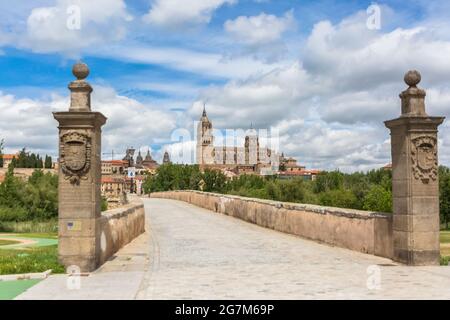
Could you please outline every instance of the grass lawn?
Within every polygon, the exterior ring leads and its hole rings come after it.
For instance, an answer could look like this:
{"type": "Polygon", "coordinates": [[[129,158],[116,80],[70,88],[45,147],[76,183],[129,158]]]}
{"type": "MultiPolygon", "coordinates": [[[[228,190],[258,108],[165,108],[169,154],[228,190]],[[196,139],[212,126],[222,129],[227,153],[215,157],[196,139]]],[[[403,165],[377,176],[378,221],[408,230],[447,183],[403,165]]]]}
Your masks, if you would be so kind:
{"type": "MultiPolygon", "coordinates": [[[[0,249],[0,275],[43,272],[52,269],[54,273],[64,273],[64,267],[58,263],[58,257],[57,246],[55,242],[57,235],[56,233],[26,233],[24,234],[15,234],[10,236],[21,238],[27,238],[39,240],[42,246],[29,246],[13,248],[8,248],[0,249]]],[[[1,234],[4,236],[9,236],[6,234],[1,234]]]]}
{"type": "Polygon", "coordinates": [[[52,246],[28,248],[22,250],[16,249],[8,250],[0,249],[0,275],[43,272],[49,269],[53,269],[53,273],[64,273],[64,267],[58,263],[57,245],[52,246]]]}
{"type": "Polygon", "coordinates": [[[440,232],[440,238],[441,264],[444,265],[448,265],[450,260],[450,232],[449,230],[445,230],[440,232]]]}
{"type": "Polygon", "coordinates": [[[0,284],[0,300],[11,300],[13,299],[20,294],[41,281],[42,280],[28,280],[6,281],[1,281],[0,284]]]}
{"type": "Polygon", "coordinates": [[[56,239],[58,239],[58,234],[54,233],[19,233],[15,234],[17,237],[36,238],[56,239]]]}
{"type": "Polygon", "coordinates": [[[8,240],[4,240],[0,239],[0,246],[9,245],[16,244],[20,243],[18,241],[8,240]]]}

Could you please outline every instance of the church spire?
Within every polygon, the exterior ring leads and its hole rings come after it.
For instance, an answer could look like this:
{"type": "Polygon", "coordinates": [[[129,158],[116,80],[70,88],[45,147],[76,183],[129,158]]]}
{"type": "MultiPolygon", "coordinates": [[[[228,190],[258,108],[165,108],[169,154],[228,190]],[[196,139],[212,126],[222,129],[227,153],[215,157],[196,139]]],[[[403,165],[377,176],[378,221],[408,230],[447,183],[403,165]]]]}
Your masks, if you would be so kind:
{"type": "Polygon", "coordinates": [[[203,108],[203,114],[202,115],[203,117],[207,117],[206,108],[206,103],[204,103],[203,108]]]}

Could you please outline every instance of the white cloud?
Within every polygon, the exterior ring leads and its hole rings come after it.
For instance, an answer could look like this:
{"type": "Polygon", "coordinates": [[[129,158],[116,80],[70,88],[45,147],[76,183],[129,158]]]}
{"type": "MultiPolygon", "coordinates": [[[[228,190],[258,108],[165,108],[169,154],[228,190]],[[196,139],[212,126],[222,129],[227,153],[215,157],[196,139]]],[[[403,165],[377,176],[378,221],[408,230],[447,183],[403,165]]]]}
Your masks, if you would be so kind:
{"type": "MultiPolygon", "coordinates": [[[[388,31],[374,31],[367,29],[365,11],[350,17],[337,24],[326,21],[317,23],[308,37],[299,62],[239,81],[232,80],[222,86],[215,86],[204,90],[197,102],[192,105],[190,113],[196,120],[201,113],[201,101],[207,101],[210,118],[216,128],[244,127],[252,121],[257,127],[264,128],[274,125],[280,128],[282,149],[310,167],[331,169],[336,168],[347,171],[368,169],[382,166],[390,161],[389,131],[382,122],[400,116],[400,101],[398,94],[408,86],[402,81],[406,70],[415,69],[421,71],[423,80],[420,85],[427,90],[427,112],[431,115],[450,116],[450,97],[447,93],[450,87],[450,81],[447,76],[450,72],[450,42],[435,35],[425,26],[403,29],[399,28],[388,31]]],[[[450,127],[445,125],[440,128],[441,145],[440,156],[442,163],[450,165],[450,145],[446,138],[450,132],[450,127]]]]}
{"type": "MultiPolygon", "coordinates": [[[[104,152],[110,152],[113,148],[117,154],[121,152],[129,145],[140,146],[147,146],[160,139],[167,137],[175,127],[175,122],[170,114],[153,106],[145,105],[133,99],[118,95],[113,88],[94,86],[94,90],[92,102],[92,109],[103,113],[108,119],[106,124],[103,128],[102,146],[104,152]]],[[[0,92],[0,133],[0,138],[5,138],[6,152],[15,152],[23,147],[41,153],[47,153],[56,156],[57,148],[57,122],[53,119],[52,112],[68,110],[69,98],[56,95],[52,95],[48,100],[19,99],[13,96],[0,92]]]]}
{"type": "Polygon", "coordinates": [[[263,13],[257,16],[240,16],[233,20],[227,20],[224,25],[225,30],[236,40],[250,46],[257,46],[271,44],[279,41],[282,37],[283,33],[293,26],[294,22],[293,11],[291,10],[286,13],[283,17],[278,17],[274,15],[263,13]]]}
{"type": "Polygon", "coordinates": [[[18,34],[17,46],[27,48],[39,53],[60,52],[73,56],[79,55],[80,50],[92,46],[98,46],[103,43],[117,41],[123,39],[126,33],[126,22],[131,20],[132,18],[127,12],[124,0],[98,0],[94,1],[86,0],[57,0],[55,6],[41,7],[34,8],[28,17],[26,24],[26,29],[22,34],[18,34]]]}
{"type": "Polygon", "coordinates": [[[195,73],[204,76],[230,78],[247,78],[251,75],[261,73],[265,73],[282,64],[280,63],[266,63],[247,57],[227,59],[220,54],[168,47],[150,47],[127,45],[129,46],[108,46],[108,48],[90,48],[89,52],[94,55],[100,57],[106,57],[138,63],[153,64],[163,65],[172,69],[195,73]]]}
{"type": "Polygon", "coordinates": [[[147,15],[144,16],[144,21],[158,26],[169,28],[176,28],[181,26],[190,25],[206,24],[210,22],[212,16],[215,10],[226,4],[231,5],[237,3],[237,0],[192,0],[188,1],[182,0],[154,0],[150,10],[147,15]]]}

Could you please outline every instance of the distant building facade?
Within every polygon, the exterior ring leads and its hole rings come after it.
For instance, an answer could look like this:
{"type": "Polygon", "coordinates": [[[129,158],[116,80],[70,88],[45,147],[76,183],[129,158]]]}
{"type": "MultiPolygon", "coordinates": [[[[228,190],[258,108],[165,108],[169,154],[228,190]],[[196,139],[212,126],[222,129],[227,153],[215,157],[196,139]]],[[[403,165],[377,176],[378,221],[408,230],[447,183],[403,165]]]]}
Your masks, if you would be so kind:
{"type": "Polygon", "coordinates": [[[171,162],[169,153],[167,151],[164,153],[163,160],[163,164],[170,164],[171,162]]]}
{"type": "Polygon", "coordinates": [[[219,169],[223,171],[230,171],[238,175],[243,174],[264,174],[265,171],[269,174],[278,171],[280,156],[274,151],[266,147],[260,146],[259,138],[255,129],[250,129],[247,135],[243,146],[214,146],[213,126],[207,115],[206,110],[204,109],[197,128],[197,136],[196,155],[197,163],[203,168],[210,168],[219,169]]]}
{"type": "Polygon", "coordinates": [[[18,154],[4,154],[3,156],[2,154],[3,162],[3,168],[7,169],[15,157],[16,159],[18,158],[18,154]]]}

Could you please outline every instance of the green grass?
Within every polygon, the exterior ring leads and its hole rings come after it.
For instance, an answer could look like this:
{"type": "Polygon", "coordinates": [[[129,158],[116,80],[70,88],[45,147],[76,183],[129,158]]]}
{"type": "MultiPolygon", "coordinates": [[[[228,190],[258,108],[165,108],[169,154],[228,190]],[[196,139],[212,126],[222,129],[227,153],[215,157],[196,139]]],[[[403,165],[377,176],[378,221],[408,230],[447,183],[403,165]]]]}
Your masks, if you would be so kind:
{"type": "Polygon", "coordinates": [[[0,246],[8,245],[17,244],[21,242],[10,240],[1,240],[0,238],[0,246]]]}
{"type": "Polygon", "coordinates": [[[0,232],[4,232],[27,233],[53,233],[57,232],[58,226],[58,222],[55,218],[51,220],[41,222],[37,221],[13,222],[0,221],[0,232]]]}
{"type": "Polygon", "coordinates": [[[0,240],[0,246],[9,246],[11,244],[16,244],[20,243],[19,241],[9,240],[0,240]]]}
{"type": "Polygon", "coordinates": [[[440,234],[440,242],[443,243],[450,243],[450,231],[441,231],[440,234]]]}
{"type": "Polygon", "coordinates": [[[0,249],[0,275],[43,272],[49,269],[53,269],[53,273],[64,273],[64,267],[58,263],[58,258],[57,245],[52,246],[28,248],[21,250],[17,249],[11,250],[0,249]]]}
{"type": "Polygon", "coordinates": [[[441,265],[447,266],[449,264],[450,260],[450,231],[446,230],[440,232],[440,241],[441,245],[440,247],[441,261],[441,265]]]}
{"type": "Polygon", "coordinates": [[[28,280],[6,281],[0,281],[0,300],[11,300],[28,289],[41,281],[36,279],[37,280],[32,279],[34,280],[28,280]]]}
{"type": "Polygon", "coordinates": [[[21,233],[15,234],[15,236],[20,237],[29,238],[48,239],[58,239],[58,234],[56,233],[52,233],[48,232],[46,233],[21,233]]]}

